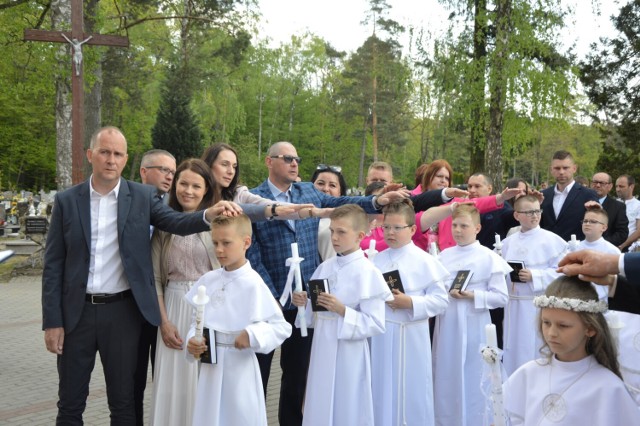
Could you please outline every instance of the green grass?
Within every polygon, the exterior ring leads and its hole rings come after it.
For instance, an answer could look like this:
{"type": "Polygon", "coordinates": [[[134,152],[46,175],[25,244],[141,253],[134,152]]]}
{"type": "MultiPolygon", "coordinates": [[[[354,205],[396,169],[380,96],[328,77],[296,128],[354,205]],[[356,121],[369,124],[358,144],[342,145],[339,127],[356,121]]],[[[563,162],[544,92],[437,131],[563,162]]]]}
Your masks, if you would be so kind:
{"type": "Polygon", "coordinates": [[[25,256],[17,256],[13,256],[6,261],[0,265],[0,283],[5,283],[9,281],[12,273],[15,267],[19,264],[25,260],[25,256]]]}

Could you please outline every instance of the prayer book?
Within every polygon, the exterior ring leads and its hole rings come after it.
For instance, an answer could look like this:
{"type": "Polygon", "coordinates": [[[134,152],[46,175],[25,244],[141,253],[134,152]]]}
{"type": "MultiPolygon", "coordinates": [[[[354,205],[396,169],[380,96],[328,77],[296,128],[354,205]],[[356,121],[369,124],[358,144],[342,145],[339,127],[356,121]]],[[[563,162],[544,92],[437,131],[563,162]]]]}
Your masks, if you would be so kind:
{"type": "Polygon", "coordinates": [[[518,282],[522,283],[526,281],[522,281],[519,277],[519,272],[526,267],[523,261],[514,260],[512,261],[508,261],[509,266],[514,270],[510,272],[510,278],[512,282],[513,283],[518,282]]]}
{"type": "Polygon", "coordinates": [[[201,363],[213,364],[217,364],[216,348],[215,335],[215,331],[212,333],[210,333],[210,329],[204,326],[203,331],[203,336],[207,345],[206,351],[201,354],[200,359],[201,363]],[[214,337],[212,340],[209,335],[213,335],[214,337]]]}
{"type": "Polygon", "coordinates": [[[464,291],[468,285],[470,281],[473,274],[470,270],[461,270],[457,272],[457,273],[454,279],[450,290],[464,291]]]}
{"type": "Polygon", "coordinates": [[[404,288],[398,270],[393,270],[388,272],[383,273],[383,276],[390,290],[396,289],[403,293],[404,293],[404,288]]]}
{"type": "Polygon", "coordinates": [[[311,300],[311,304],[313,312],[324,311],[328,310],[322,306],[318,305],[317,299],[318,295],[325,292],[329,294],[329,287],[327,279],[317,279],[313,280],[310,280],[308,284],[309,292],[311,300]]]}

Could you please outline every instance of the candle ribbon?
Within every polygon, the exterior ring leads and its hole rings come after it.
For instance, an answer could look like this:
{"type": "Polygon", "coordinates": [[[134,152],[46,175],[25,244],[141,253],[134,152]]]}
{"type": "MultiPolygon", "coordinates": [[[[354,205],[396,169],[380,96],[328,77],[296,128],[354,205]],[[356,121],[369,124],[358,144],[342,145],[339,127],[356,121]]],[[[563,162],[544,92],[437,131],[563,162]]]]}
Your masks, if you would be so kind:
{"type": "Polygon", "coordinates": [[[299,268],[299,264],[305,259],[301,257],[295,258],[291,257],[286,259],[285,266],[289,266],[289,270],[285,284],[283,292],[279,300],[280,303],[283,307],[287,301],[292,294],[292,285],[294,278],[296,268],[299,268]]]}

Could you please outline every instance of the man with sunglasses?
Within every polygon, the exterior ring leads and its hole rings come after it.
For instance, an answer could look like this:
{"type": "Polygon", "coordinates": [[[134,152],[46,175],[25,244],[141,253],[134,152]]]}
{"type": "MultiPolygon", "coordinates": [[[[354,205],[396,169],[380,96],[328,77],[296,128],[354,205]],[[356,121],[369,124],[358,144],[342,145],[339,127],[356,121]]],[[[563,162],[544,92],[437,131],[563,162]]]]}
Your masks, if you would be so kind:
{"type": "MultiPolygon", "coordinates": [[[[253,224],[253,240],[247,254],[253,268],[259,272],[277,300],[282,295],[288,271],[286,261],[291,255],[291,243],[298,242],[299,254],[305,260],[300,264],[303,284],[307,282],[320,263],[318,251],[318,218],[301,221],[273,221],[253,224]]],[[[295,147],[290,142],[278,142],[270,147],[265,161],[269,174],[268,178],[259,186],[251,190],[254,194],[280,202],[313,204],[321,208],[331,208],[346,204],[357,204],[369,213],[378,213],[381,207],[392,201],[406,197],[404,192],[390,192],[378,197],[333,197],[318,190],[309,182],[296,182],[299,172],[299,165],[302,160],[298,155],[295,147]]],[[[294,327],[293,335],[282,344],[281,352],[282,379],[281,383],[279,413],[279,424],[283,426],[298,425],[302,424],[302,409],[312,337],[312,329],[306,338],[301,337],[299,329],[294,327]]],[[[273,353],[263,355],[257,354],[261,370],[265,395],[273,353]]],[[[298,310],[289,301],[283,306],[285,319],[293,325],[298,310]]]]}

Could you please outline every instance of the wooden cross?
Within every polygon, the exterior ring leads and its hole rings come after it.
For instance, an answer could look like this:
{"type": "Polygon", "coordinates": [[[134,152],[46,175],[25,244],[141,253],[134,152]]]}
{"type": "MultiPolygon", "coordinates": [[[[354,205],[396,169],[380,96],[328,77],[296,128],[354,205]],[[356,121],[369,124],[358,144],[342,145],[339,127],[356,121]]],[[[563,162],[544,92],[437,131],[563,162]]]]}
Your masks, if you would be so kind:
{"type": "Polygon", "coordinates": [[[56,31],[24,29],[24,41],[37,41],[67,43],[72,44],[72,139],[72,183],[76,184],[83,181],[84,134],[84,98],[82,64],[82,44],[125,47],[129,47],[129,41],[127,37],[119,36],[84,33],[83,24],[83,0],[71,0],[71,17],[72,31],[56,31]]]}

